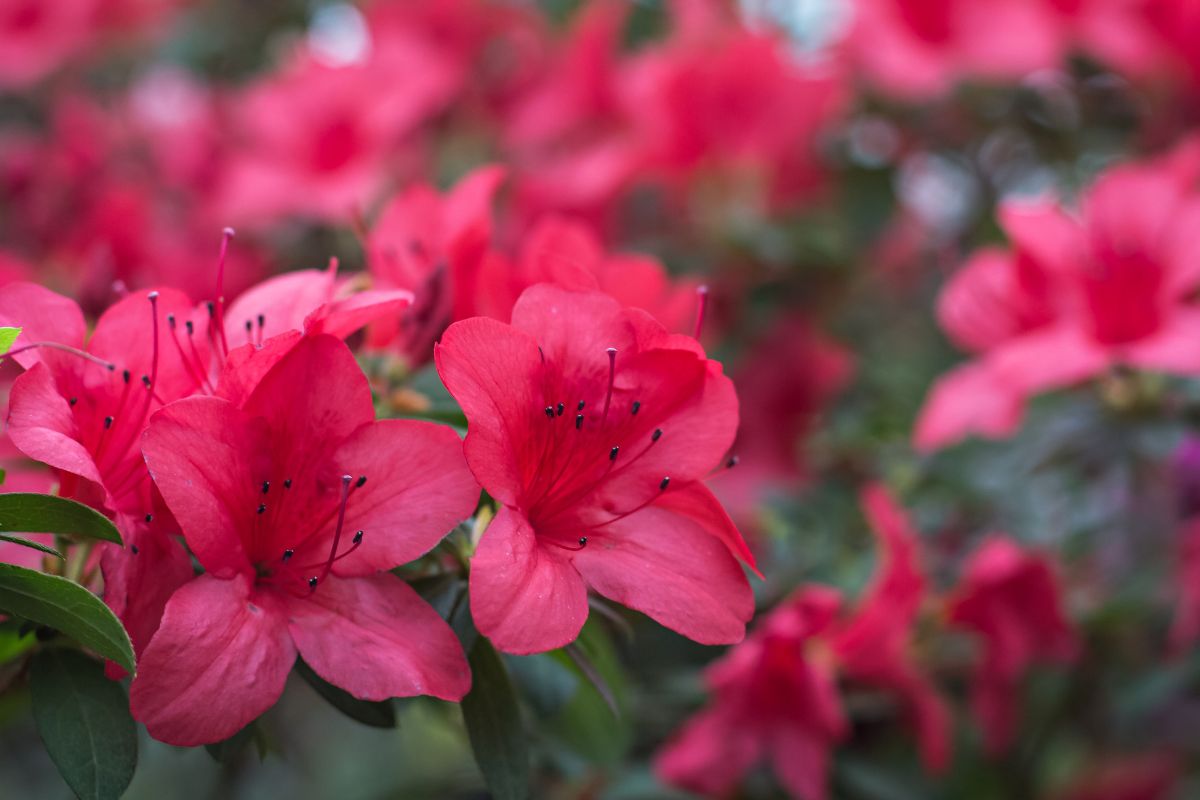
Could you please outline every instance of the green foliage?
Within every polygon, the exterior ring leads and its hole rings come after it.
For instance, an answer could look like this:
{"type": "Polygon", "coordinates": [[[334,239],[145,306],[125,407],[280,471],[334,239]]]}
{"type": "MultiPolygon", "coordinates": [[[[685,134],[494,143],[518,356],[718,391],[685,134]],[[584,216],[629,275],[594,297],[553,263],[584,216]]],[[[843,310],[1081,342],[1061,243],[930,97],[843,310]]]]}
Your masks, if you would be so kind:
{"type": "Polygon", "coordinates": [[[39,733],[53,762],[76,796],[84,800],[117,800],[132,781],[137,762],[137,728],[130,715],[127,695],[122,685],[106,678],[102,664],[77,650],[55,647],[43,650],[32,661],[30,675],[33,712],[39,733]]]}
{"type": "Polygon", "coordinates": [[[296,662],[295,670],[322,698],[335,708],[347,716],[365,725],[380,728],[394,728],[397,723],[395,709],[391,701],[372,702],[356,698],[344,690],[325,681],[308,665],[301,659],[296,662]]]}
{"type": "Polygon", "coordinates": [[[28,493],[11,493],[0,495],[0,532],[46,532],[95,539],[122,544],[121,536],[114,524],[106,517],[93,509],[75,501],[51,495],[28,493]]]}
{"type": "Polygon", "coordinates": [[[0,327],[0,355],[7,353],[11,348],[17,338],[22,333],[22,328],[18,327],[0,327]]]}
{"type": "Polygon", "coordinates": [[[113,660],[132,674],[135,668],[134,652],[128,635],[119,620],[102,601],[82,586],[64,578],[41,573],[10,564],[0,564],[0,610],[57,630],[105,658],[113,660]]]}
{"type": "Polygon", "coordinates": [[[526,735],[516,694],[504,664],[488,640],[483,637],[477,637],[468,657],[473,677],[472,689],[461,703],[463,716],[476,760],[491,792],[497,800],[524,800],[530,796],[529,773],[530,766],[526,735]]]}

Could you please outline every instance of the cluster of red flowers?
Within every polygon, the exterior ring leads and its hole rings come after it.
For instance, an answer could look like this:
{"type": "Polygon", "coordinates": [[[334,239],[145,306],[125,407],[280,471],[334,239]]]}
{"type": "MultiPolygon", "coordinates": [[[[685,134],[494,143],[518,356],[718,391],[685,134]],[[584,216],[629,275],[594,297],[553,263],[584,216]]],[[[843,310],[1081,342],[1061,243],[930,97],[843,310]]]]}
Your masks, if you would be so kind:
{"type": "MultiPolygon", "coordinates": [[[[224,742],[277,702],[299,658],[323,681],[364,702],[425,695],[458,703],[472,690],[472,637],[514,657],[575,647],[593,608],[620,621],[622,605],[701,645],[734,645],[703,671],[707,704],[650,744],[658,780],[712,797],[733,794],[763,762],[792,797],[825,800],[838,749],[861,737],[858,701],[876,702],[892,731],[909,731],[924,772],[940,781],[971,741],[990,759],[1008,755],[1023,734],[1022,688],[1039,666],[1081,664],[1092,646],[1075,604],[1094,608],[1108,578],[1099,555],[1074,573],[1058,538],[918,514],[919,479],[971,438],[1016,441],[1034,397],[1087,385],[1118,415],[1186,419],[1190,395],[1169,381],[1200,376],[1200,134],[1188,135],[1200,93],[1200,14],[1189,0],[853,0],[806,18],[786,3],[674,0],[648,26],[641,3],[592,0],[559,25],[535,5],[488,0],[392,0],[320,4],[305,31],[270,22],[266,42],[223,79],[156,58],[131,68],[129,54],[186,42],[210,10],[201,1],[0,0],[0,327],[21,329],[0,363],[6,426],[0,443],[1,491],[55,494],[97,509],[116,525],[122,544],[24,533],[30,541],[66,550],[65,566],[22,543],[0,542],[0,561],[70,577],[98,595],[128,630],[137,672],[107,661],[109,679],[129,681],[129,710],[156,740],[186,746],[224,742]],[[1005,244],[970,239],[970,197],[950,190],[968,171],[922,144],[922,122],[895,123],[917,102],[958,115],[955,92],[974,83],[1034,93],[1044,117],[1082,115],[1070,70],[1118,82],[1152,108],[1132,156],[1071,165],[1073,180],[990,178],[996,209],[978,215],[1005,244]],[[856,258],[971,357],[918,386],[924,405],[884,447],[885,423],[852,452],[821,419],[844,391],[865,416],[878,367],[832,310],[858,289],[839,267],[856,258]],[[852,603],[810,564],[788,504],[824,478],[853,490],[876,543],[874,576],[852,603]],[[895,166],[900,207],[863,247],[820,238],[854,178],[895,166]],[[936,308],[915,300],[909,267],[929,255],[960,266],[938,278],[936,308]],[[455,581],[471,632],[413,587],[429,576],[455,581]],[[971,733],[955,735],[958,708],[975,720],[971,733]]],[[[1165,651],[1179,656],[1200,638],[1199,444],[1153,464],[1175,471],[1180,535],[1156,552],[1178,554],[1165,651]]],[[[1174,754],[1136,752],[1110,764],[1114,774],[1059,781],[1063,797],[1166,797],[1181,767],[1174,754]]],[[[996,134],[977,147],[981,174],[1006,144],[996,134]]]]}

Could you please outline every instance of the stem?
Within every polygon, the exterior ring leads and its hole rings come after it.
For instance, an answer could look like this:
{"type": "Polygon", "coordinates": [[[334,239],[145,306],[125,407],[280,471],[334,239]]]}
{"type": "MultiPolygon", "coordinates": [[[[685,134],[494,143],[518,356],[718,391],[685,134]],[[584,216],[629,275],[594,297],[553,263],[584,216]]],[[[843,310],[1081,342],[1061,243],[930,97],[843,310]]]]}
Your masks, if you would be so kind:
{"type": "Polygon", "coordinates": [[[89,540],[84,542],[71,552],[64,575],[68,579],[78,583],[82,583],[81,579],[94,546],[94,541],[89,540]]]}

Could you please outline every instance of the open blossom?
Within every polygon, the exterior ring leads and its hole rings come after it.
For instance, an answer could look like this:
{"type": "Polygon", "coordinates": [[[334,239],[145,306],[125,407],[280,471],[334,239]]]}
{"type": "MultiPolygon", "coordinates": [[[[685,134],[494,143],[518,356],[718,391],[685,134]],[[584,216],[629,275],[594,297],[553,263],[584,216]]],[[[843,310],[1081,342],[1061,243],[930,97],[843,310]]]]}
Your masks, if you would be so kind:
{"type": "Polygon", "coordinates": [[[753,595],[738,559],[754,564],[739,532],[703,482],[726,456],[737,425],[737,402],[732,384],[691,338],[669,334],[644,312],[626,310],[606,295],[538,285],[526,291],[513,309],[511,326],[484,317],[459,322],[449,328],[435,352],[439,374],[468,417],[466,455],[472,471],[500,506],[472,560],[470,582],[471,609],[478,629],[506,652],[529,653],[553,649],[573,642],[588,615],[588,589],[635,609],[694,640],[708,644],[738,642],[753,611],[753,595]]]}
{"type": "Polygon", "coordinates": [[[691,719],[659,755],[655,768],[664,781],[710,795],[728,795],[745,773],[762,760],[769,761],[781,783],[792,796],[804,800],[825,800],[832,749],[849,734],[837,687],[839,677],[849,682],[881,689],[896,697],[918,740],[926,767],[935,772],[947,767],[949,756],[949,714],[931,682],[915,664],[911,643],[912,629],[924,597],[925,582],[918,565],[917,534],[885,489],[876,485],[863,490],[861,500],[881,551],[875,579],[853,613],[840,620],[843,603],[839,592],[823,586],[804,587],[759,623],[752,636],[711,667],[705,677],[714,697],[710,706],[691,719]]]}
{"type": "Polygon", "coordinates": [[[1019,425],[1026,398],[1096,377],[1117,365],[1184,375],[1200,374],[1200,310],[1190,300],[1200,280],[1200,254],[1192,234],[1200,203],[1181,170],[1166,162],[1115,167],[1102,175],[1084,196],[1078,218],[1054,202],[1004,205],[999,219],[1014,243],[1011,251],[984,250],[977,253],[947,287],[939,304],[939,318],[953,340],[980,355],[942,377],[931,391],[913,437],[919,449],[937,449],[974,432],[995,438],[1012,434],[1019,425]]]}
{"type": "Polygon", "coordinates": [[[470,683],[466,662],[452,630],[408,585],[386,571],[423,555],[475,507],[479,491],[465,464],[457,436],[448,428],[420,421],[375,420],[370,388],[348,348],[334,337],[319,334],[302,339],[263,377],[241,407],[221,398],[199,397],[177,401],[155,414],[143,440],[146,461],[191,550],[206,571],[172,595],[159,628],[143,654],[131,694],[133,712],[156,738],[181,746],[217,741],[235,733],[276,702],[298,653],[320,676],[365,700],[425,694],[458,701],[470,683]]]}
{"type": "Polygon", "coordinates": [[[977,661],[971,691],[972,709],[983,731],[986,747],[996,755],[1009,747],[1018,727],[1018,684],[1028,668],[1036,662],[1071,662],[1077,657],[1080,645],[1063,606],[1058,579],[1047,556],[1022,549],[1014,540],[998,535],[990,537],[971,558],[961,581],[949,603],[948,620],[954,625],[971,631],[982,639],[983,650],[977,661]]]}

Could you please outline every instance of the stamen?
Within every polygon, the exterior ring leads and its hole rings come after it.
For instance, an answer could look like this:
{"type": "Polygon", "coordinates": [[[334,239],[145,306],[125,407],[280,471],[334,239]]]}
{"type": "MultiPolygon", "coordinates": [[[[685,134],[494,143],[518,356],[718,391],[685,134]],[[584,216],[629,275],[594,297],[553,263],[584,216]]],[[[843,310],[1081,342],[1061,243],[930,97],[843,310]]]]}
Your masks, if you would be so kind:
{"type": "Polygon", "coordinates": [[[283,485],[285,489],[290,489],[292,485],[292,480],[291,478],[287,478],[286,480],[285,478],[283,485]]]}
{"type": "Polygon", "coordinates": [[[550,538],[545,539],[545,543],[559,548],[560,549],[575,552],[582,550],[586,547],[588,540],[586,536],[579,537],[577,545],[567,545],[550,538]]]}
{"type": "Polygon", "coordinates": [[[670,476],[665,476],[660,483],[660,491],[664,491],[668,488],[670,481],[670,476]]]}
{"type": "Polygon", "coordinates": [[[547,418],[553,420],[554,416],[554,408],[549,405],[545,407],[544,412],[546,414],[547,418]]]}
{"type": "Polygon", "coordinates": [[[560,417],[564,414],[565,407],[564,403],[559,402],[556,407],[556,415],[560,417]]]}
{"type": "MultiPolygon", "coordinates": [[[[351,475],[346,474],[341,477],[341,494],[336,527],[330,552],[320,577],[323,579],[328,575],[337,556],[337,550],[339,546],[344,524],[346,510],[348,502],[350,484],[353,479],[351,475]]],[[[310,582],[310,587],[315,588],[317,578],[312,578],[310,582]]],[[[359,479],[365,483],[365,476],[359,479]]]]}
{"type": "Polygon", "coordinates": [[[151,523],[153,519],[153,515],[149,513],[147,513],[144,518],[145,523],[151,523]]]}
{"type": "Polygon", "coordinates": [[[585,407],[585,401],[581,400],[578,402],[577,409],[579,411],[583,411],[585,407]]]}
{"type": "Polygon", "coordinates": [[[706,285],[702,285],[697,288],[698,308],[694,334],[694,338],[699,340],[702,330],[706,312],[709,290],[706,285]]]}
{"type": "Polygon", "coordinates": [[[265,513],[267,509],[266,503],[260,503],[257,509],[257,513],[261,515],[265,513]]]}
{"type": "Polygon", "coordinates": [[[356,546],[361,545],[363,538],[364,534],[364,530],[357,530],[351,542],[356,546]]]}
{"type": "Polygon", "coordinates": [[[105,430],[109,430],[112,426],[114,421],[114,416],[106,416],[103,421],[103,426],[105,430]]]}
{"type": "Polygon", "coordinates": [[[246,334],[247,344],[254,344],[253,333],[253,324],[252,320],[248,318],[245,322],[244,326],[246,334]]]}
{"type": "Polygon", "coordinates": [[[577,414],[575,422],[575,426],[576,430],[581,430],[583,425],[584,415],[582,414],[577,414]]]}
{"type": "Polygon", "coordinates": [[[270,485],[270,481],[263,481],[261,488],[262,494],[266,495],[269,491],[270,485]]]}
{"type": "Polygon", "coordinates": [[[602,416],[602,421],[607,419],[614,387],[615,375],[615,361],[617,353],[617,348],[609,347],[606,351],[609,362],[609,369],[607,389],[602,416]]]}
{"type": "Polygon", "coordinates": [[[294,555],[294,549],[285,549],[282,557],[282,561],[286,562],[291,559],[294,555]]]}
{"type": "Polygon", "coordinates": [[[545,357],[544,352],[541,346],[539,344],[538,350],[542,365],[546,364],[545,363],[545,357]]]}
{"type": "Polygon", "coordinates": [[[651,437],[651,442],[656,442],[660,439],[664,432],[660,429],[655,429],[651,437]]]}
{"type": "Polygon", "coordinates": [[[738,465],[740,461],[739,457],[737,455],[733,455],[728,458],[725,465],[727,469],[731,469],[738,465]]]}
{"type": "Polygon", "coordinates": [[[77,404],[78,400],[78,398],[77,397],[73,397],[68,400],[70,406],[73,407],[77,404]]]}
{"type": "Polygon", "coordinates": [[[130,370],[124,369],[122,374],[122,378],[123,382],[127,384],[130,382],[131,376],[130,370]]]}
{"type": "Polygon", "coordinates": [[[308,583],[310,590],[315,590],[318,584],[318,578],[314,576],[309,578],[308,583]]]}
{"type": "Polygon", "coordinates": [[[55,342],[37,342],[13,349],[0,356],[0,360],[12,357],[23,352],[39,348],[45,348],[63,351],[84,359],[103,367],[111,371],[115,371],[116,365],[77,348],[55,342]]]}
{"type": "Polygon", "coordinates": [[[619,446],[613,446],[610,451],[609,456],[609,461],[615,461],[618,455],[619,451],[619,446]]]}
{"type": "MultiPolygon", "coordinates": [[[[194,363],[185,353],[176,333],[176,317],[170,313],[167,317],[170,333],[180,361],[187,370],[190,378],[201,388],[208,388],[203,368],[194,363]]],[[[190,336],[192,329],[192,323],[188,320],[186,324],[190,336]]]]}
{"type": "Polygon", "coordinates": [[[641,405],[640,401],[633,401],[631,408],[631,415],[636,415],[640,409],[641,405]]]}
{"type": "Polygon", "coordinates": [[[216,306],[215,321],[223,352],[227,356],[229,351],[224,329],[223,310],[224,301],[223,292],[223,281],[226,261],[230,240],[235,236],[235,231],[229,227],[225,227],[222,232],[222,241],[218,258],[218,267],[215,308],[216,306]]]}
{"type": "Polygon", "coordinates": [[[355,488],[361,488],[367,482],[367,477],[364,475],[359,477],[355,484],[355,488]]]}
{"type": "Polygon", "coordinates": [[[146,296],[151,305],[152,315],[152,361],[150,374],[148,377],[147,389],[157,384],[157,378],[159,355],[159,329],[158,324],[157,305],[159,294],[157,291],[152,291],[146,296]]]}
{"type": "Polygon", "coordinates": [[[137,555],[139,554],[139,549],[137,545],[135,544],[131,544],[131,550],[132,554],[136,556],[137,555]]]}

